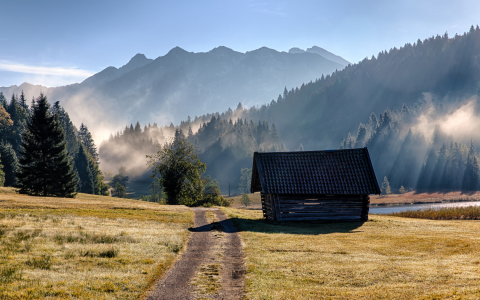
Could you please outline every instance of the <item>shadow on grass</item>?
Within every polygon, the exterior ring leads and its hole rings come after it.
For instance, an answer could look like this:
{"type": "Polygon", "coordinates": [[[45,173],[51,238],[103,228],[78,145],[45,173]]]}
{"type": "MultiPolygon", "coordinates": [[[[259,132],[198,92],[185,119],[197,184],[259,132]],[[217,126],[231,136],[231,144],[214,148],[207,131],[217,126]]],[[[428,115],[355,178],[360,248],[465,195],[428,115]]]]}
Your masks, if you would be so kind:
{"type": "Polygon", "coordinates": [[[251,220],[253,219],[230,218],[230,219],[194,228],[195,227],[189,228],[189,231],[196,232],[202,232],[216,230],[232,232],[231,230],[225,230],[228,226],[224,225],[226,221],[232,221],[236,229],[234,232],[250,232],[273,233],[295,234],[308,235],[316,235],[336,233],[354,233],[362,231],[355,231],[365,223],[363,222],[341,222],[329,223],[307,222],[280,222],[268,221],[263,219],[251,220]]]}

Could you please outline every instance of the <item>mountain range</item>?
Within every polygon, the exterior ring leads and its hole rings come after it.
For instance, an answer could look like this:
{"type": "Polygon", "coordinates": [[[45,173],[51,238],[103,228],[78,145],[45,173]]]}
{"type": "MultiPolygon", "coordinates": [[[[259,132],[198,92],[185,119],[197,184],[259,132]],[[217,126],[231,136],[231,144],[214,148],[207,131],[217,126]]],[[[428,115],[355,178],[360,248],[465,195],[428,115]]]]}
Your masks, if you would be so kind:
{"type": "Polygon", "coordinates": [[[264,47],[244,53],[221,46],[204,53],[189,52],[179,47],[172,48],[166,55],[151,60],[142,54],[137,54],[126,64],[120,68],[108,67],[77,84],[51,88],[25,83],[19,86],[0,87],[1,91],[8,97],[13,93],[19,94],[23,90],[28,97],[37,96],[42,90],[52,103],[58,101],[69,113],[73,121],[77,126],[82,122],[86,123],[98,139],[118,130],[127,123],[135,122],[139,119],[142,123],[155,122],[161,125],[179,122],[187,117],[225,110],[237,106],[240,101],[245,106],[260,105],[276,98],[286,88],[296,87],[341,69],[348,65],[348,61],[317,46],[303,50],[294,47],[288,52],[281,52],[264,47]]]}

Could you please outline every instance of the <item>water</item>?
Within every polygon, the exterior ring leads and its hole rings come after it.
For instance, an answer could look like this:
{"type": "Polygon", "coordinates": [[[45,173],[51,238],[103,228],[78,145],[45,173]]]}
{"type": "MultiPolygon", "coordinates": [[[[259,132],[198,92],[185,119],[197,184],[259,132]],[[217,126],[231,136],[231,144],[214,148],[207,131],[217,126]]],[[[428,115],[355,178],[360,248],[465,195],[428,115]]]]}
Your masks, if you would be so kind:
{"type": "Polygon", "coordinates": [[[476,201],[474,202],[463,202],[443,203],[421,204],[404,205],[392,206],[370,207],[369,214],[385,214],[401,212],[411,210],[434,209],[444,208],[457,207],[480,206],[480,201],[476,201]]]}

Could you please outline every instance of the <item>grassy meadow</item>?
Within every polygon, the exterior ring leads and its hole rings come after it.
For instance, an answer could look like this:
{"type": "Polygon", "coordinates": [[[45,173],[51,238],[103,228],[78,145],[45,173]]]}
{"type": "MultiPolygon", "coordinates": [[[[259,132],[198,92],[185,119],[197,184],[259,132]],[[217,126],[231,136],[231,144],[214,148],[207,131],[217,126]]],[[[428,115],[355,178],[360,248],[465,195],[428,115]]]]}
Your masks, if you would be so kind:
{"type": "Polygon", "coordinates": [[[239,195],[230,197],[226,197],[231,203],[230,207],[237,208],[256,209],[260,209],[262,208],[261,201],[261,194],[258,192],[251,194],[247,194],[250,199],[251,202],[249,206],[245,207],[245,206],[241,201],[241,199],[242,195],[239,195]]]}
{"type": "Polygon", "coordinates": [[[193,225],[193,214],[188,208],[181,206],[162,206],[154,203],[83,194],[79,194],[76,198],[33,197],[16,194],[13,188],[0,188],[0,299],[76,298],[87,299],[126,299],[139,298],[152,283],[164,273],[183,249],[188,236],[187,228],[193,225]]]}
{"type": "Polygon", "coordinates": [[[222,208],[234,222],[241,232],[243,242],[247,270],[246,279],[246,298],[251,299],[449,299],[480,299],[480,222],[463,220],[459,221],[452,220],[446,221],[415,219],[386,216],[370,216],[369,222],[320,224],[308,223],[275,223],[262,220],[261,211],[227,208],[222,208]]]}

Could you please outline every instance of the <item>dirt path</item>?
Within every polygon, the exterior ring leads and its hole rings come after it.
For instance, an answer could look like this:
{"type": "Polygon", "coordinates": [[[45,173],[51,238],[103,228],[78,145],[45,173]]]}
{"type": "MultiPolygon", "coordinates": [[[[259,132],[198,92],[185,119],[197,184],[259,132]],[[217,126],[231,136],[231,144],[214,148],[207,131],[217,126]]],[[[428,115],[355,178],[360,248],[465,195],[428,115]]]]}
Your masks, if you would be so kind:
{"type": "Polygon", "coordinates": [[[194,299],[198,298],[207,299],[242,299],[244,287],[244,272],[243,255],[241,249],[241,240],[233,224],[226,217],[224,213],[217,209],[194,208],[195,216],[195,228],[190,229],[193,233],[187,245],[187,250],[176,263],[155,286],[152,291],[146,299],[194,299]],[[208,222],[207,217],[207,212],[215,212],[214,216],[216,222],[208,222]]]}

